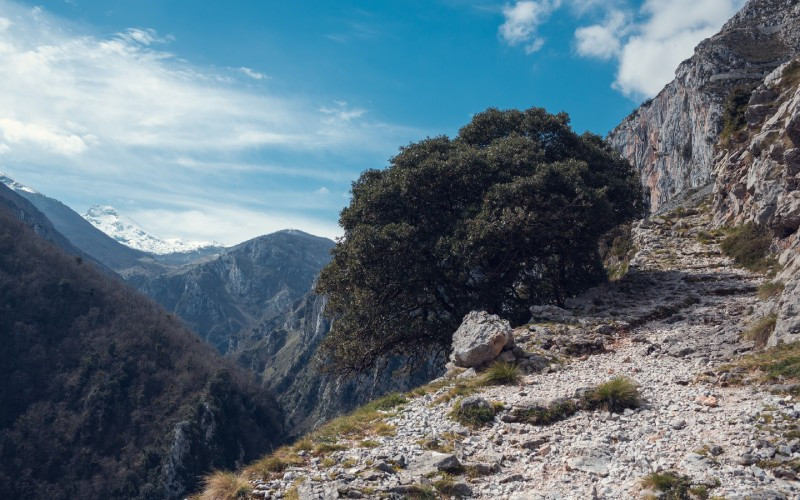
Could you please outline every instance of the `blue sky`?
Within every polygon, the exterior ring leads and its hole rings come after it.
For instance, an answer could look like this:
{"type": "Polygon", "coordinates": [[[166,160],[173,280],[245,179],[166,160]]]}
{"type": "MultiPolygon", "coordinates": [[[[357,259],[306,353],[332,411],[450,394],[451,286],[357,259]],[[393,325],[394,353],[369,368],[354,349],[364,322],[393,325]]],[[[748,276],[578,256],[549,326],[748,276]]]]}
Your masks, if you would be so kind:
{"type": "Polygon", "coordinates": [[[568,111],[575,129],[605,134],[645,98],[653,95],[672,78],[675,68],[700,40],[714,33],[741,5],[743,0],[552,0],[498,1],[484,0],[372,1],[62,0],[26,2],[0,1],[0,61],[5,73],[0,85],[0,170],[82,212],[91,204],[111,204],[160,236],[219,241],[229,245],[288,226],[331,237],[339,234],[338,213],[348,201],[349,185],[363,169],[384,167],[400,145],[438,134],[452,135],[476,113],[488,107],[513,108],[544,107],[553,112],[568,111]]]}

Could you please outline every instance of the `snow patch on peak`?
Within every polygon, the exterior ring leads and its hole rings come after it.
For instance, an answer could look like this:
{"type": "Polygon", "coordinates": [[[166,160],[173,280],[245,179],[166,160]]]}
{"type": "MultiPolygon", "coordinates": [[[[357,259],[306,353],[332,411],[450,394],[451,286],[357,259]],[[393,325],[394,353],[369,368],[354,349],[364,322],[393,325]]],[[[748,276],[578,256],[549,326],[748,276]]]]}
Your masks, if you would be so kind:
{"type": "Polygon", "coordinates": [[[175,253],[187,253],[214,247],[223,247],[218,242],[197,242],[185,241],[177,238],[163,239],[148,231],[133,219],[118,212],[114,207],[107,205],[94,205],[87,210],[83,217],[98,229],[122,244],[138,250],[161,255],[175,253]]]}
{"type": "Polygon", "coordinates": [[[7,174],[1,171],[0,172],[0,182],[1,182],[10,188],[15,191],[28,192],[26,193],[36,194],[37,192],[31,188],[19,183],[12,178],[7,174]]]}

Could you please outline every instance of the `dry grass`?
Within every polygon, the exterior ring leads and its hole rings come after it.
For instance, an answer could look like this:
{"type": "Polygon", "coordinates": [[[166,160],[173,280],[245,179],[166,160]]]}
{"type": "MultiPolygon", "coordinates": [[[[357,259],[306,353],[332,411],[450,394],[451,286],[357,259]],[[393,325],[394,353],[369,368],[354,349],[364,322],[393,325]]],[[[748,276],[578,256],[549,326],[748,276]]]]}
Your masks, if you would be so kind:
{"type": "Polygon", "coordinates": [[[307,461],[307,456],[324,457],[329,454],[348,449],[351,445],[356,446],[360,442],[377,447],[379,443],[372,441],[361,441],[373,436],[393,436],[396,428],[385,422],[386,418],[392,415],[391,410],[407,402],[406,396],[394,393],[378,399],[346,415],[333,420],[322,426],[293,445],[280,448],[271,454],[246,467],[245,472],[260,477],[271,477],[281,473],[289,467],[304,465],[307,461]],[[306,456],[300,456],[301,451],[308,452],[306,456]]]}
{"type": "Polygon", "coordinates": [[[775,297],[780,296],[784,289],[784,283],[779,281],[774,281],[772,282],[768,282],[763,284],[758,287],[758,294],[759,298],[763,300],[767,300],[775,297]]]}
{"type": "Polygon", "coordinates": [[[721,242],[720,247],[723,253],[733,259],[736,264],[754,272],[765,273],[773,271],[776,266],[775,260],[769,257],[769,250],[772,240],[768,229],[751,223],[731,229],[729,235],[721,242]]]}
{"type": "Polygon", "coordinates": [[[203,481],[203,492],[194,498],[197,500],[232,500],[248,498],[253,489],[249,482],[241,476],[235,474],[231,472],[216,471],[205,477],[203,481]]]}
{"type": "Polygon", "coordinates": [[[761,318],[752,324],[742,335],[743,338],[754,342],[756,347],[760,349],[766,346],[768,340],[775,328],[777,318],[777,314],[771,314],[761,318]]]}

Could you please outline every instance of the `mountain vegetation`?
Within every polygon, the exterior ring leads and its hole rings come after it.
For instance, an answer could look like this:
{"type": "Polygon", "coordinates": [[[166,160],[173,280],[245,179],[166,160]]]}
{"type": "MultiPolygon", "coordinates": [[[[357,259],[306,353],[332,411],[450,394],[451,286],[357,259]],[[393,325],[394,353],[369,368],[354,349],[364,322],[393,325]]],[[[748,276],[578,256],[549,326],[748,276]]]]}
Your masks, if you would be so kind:
{"type": "Polygon", "coordinates": [[[323,345],[323,355],[330,359],[330,369],[340,372],[362,371],[389,355],[422,353],[450,346],[450,336],[466,313],[479,308],[519,323],[528,319],[530,304],[558,303],[605,278],[598,252],[598,240],[605,232],[642,214],[642,195],[638,176],[627,162],[611,152],[599,137],[589,134],[579,136],[571,130],[567,114],[550,115],[544,109],[532,108],[525,111],[490,109],[475,116],[452,140],[442,135],[403,147],[386,170],[368,170],[352,185],[352,203],[341,212],[340,223],[346,234],[334,248],[332,262],[323,270],[316,291],[329,297],[327,314],[336,320],[323,345]]]}
{"type": "Polygon", "coordinates": [[[232,468],[263,453],[282,440],[281,418],[274,399],[233,365],[218,358],[212,349],[183,327],[179,321],[116,279],[102,274],[78,257],[67,255],[40,238],[4,206],[0,210],[0,379],[0,498],[178,498],[193,490],[202,475],[216,468],[232,468]]]}

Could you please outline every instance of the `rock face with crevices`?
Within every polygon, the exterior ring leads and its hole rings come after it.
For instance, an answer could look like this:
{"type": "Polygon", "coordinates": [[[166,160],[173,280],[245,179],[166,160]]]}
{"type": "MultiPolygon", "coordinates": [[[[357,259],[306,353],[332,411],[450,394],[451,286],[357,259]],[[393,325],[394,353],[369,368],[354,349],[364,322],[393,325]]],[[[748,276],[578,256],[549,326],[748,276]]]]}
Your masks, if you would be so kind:
{"type": "Polygon", "coordinates": [[[691,190],[705,186],[713,181],[714,151],[722,126],[723,107],[732,90],[741,86],[752,88],[762,83],[768,74],[800,52],[800,2],[796,0],[750,0],[716,35],[700,43],[693,56],[678,67],[675,79],[654,98],[637,109],[609,134],[608,139],[612,146],[641,171],[643,184],[649,192],[650,207],[654,212],[670,200],[691,190]]]}

